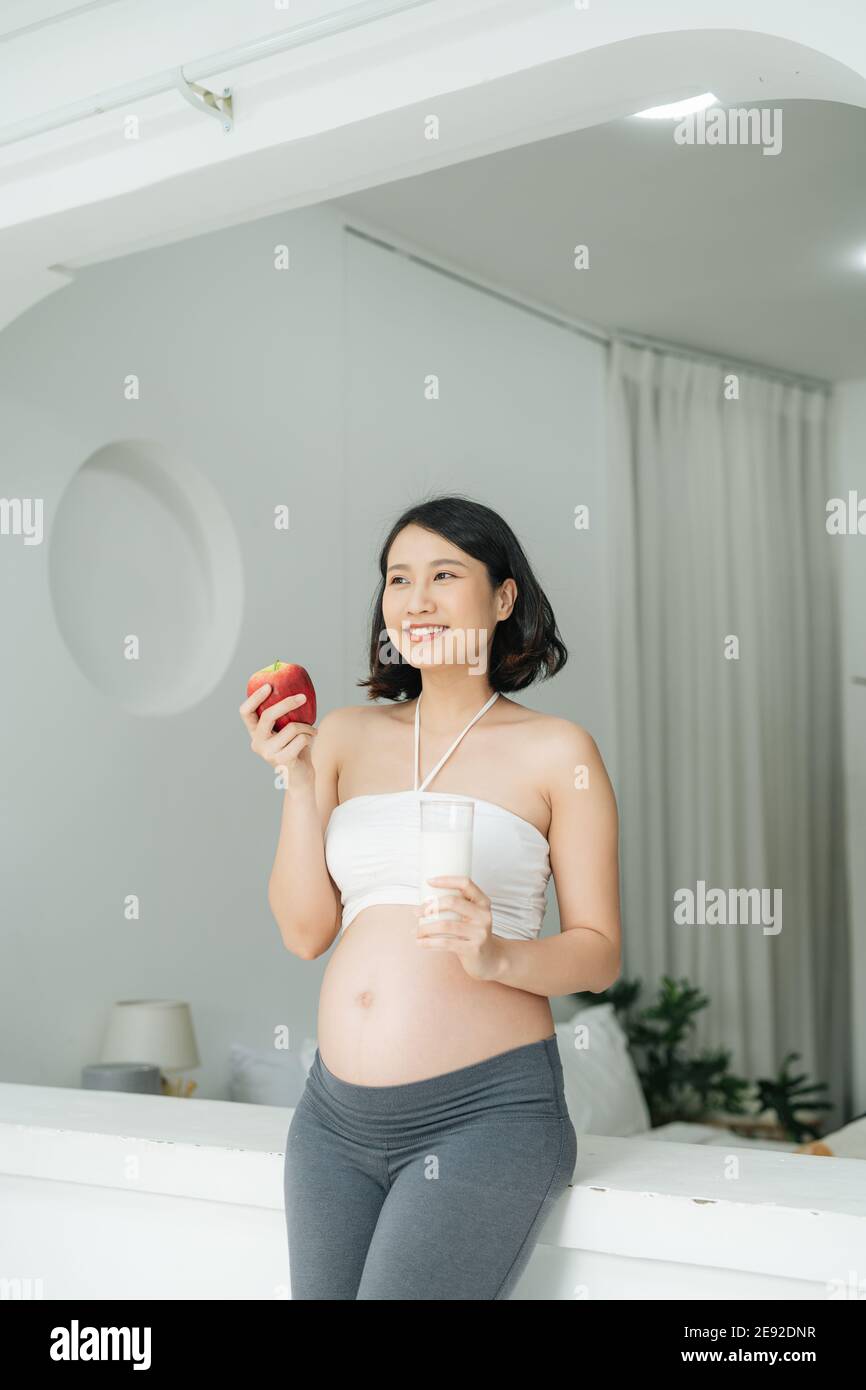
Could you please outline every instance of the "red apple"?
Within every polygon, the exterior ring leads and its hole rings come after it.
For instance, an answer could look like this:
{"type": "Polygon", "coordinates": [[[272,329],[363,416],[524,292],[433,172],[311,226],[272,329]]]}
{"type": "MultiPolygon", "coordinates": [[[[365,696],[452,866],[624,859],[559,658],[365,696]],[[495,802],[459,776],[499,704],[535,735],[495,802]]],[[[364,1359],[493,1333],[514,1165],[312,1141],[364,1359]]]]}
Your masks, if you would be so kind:
{"type": "Polygon", "coordinates": [[[290,696],[303,693],[307,696],[306,702],[300,704],[280,716],[274,723],[274,732],[279,731],[293,721],[314,725],[316,718],[316,695],[312,681],[307,671],[300,665],[276,660],[273,665],[257,671],[249,680],[247,690],[248,697],[265,683],[272,687],[271,692],[257,708],[258,716],[264,710],[290,696]]]}

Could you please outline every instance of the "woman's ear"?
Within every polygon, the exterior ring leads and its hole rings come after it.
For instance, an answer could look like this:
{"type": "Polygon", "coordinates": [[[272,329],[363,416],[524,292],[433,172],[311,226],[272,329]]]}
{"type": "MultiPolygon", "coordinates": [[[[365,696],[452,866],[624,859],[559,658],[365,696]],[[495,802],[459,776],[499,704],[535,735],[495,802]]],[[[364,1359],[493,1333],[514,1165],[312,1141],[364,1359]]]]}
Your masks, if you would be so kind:
{"type": "Polygon", "coordinates": [[[499,619],[503,620],[508,617],[513,610],[516,600],[517,592],[516,585],[512,578],[504,581],[499,591],[499,599],[500,611],[498,615],[499,619]]]}

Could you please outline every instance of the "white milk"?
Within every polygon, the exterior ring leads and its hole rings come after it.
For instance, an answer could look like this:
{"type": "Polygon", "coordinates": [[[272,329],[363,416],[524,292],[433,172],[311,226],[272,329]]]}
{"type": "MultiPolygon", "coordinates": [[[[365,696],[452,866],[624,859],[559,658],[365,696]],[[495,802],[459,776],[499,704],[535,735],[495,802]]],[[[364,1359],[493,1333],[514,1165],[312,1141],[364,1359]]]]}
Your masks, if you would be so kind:
{"type": "MultiPolygon", "coordinates": [[[[428,878],[443,875],[466,876],[471,878],[473,833],[471,825],[464,829],[421,830],[421,859],[420,870],[422,903],[432,899],[437,901],[454,893],[455,889],[447,885],[431,885],[428,878]]],[[[459,915],[449,909],[425,918],[424,921],[460,921],[459,915]]]]}

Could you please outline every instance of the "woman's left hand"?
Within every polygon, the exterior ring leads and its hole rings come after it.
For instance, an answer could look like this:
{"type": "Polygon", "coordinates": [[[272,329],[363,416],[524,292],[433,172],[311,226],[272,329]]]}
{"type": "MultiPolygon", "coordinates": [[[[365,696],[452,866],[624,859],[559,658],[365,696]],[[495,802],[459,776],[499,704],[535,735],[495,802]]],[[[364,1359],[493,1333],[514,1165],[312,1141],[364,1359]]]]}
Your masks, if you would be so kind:
{"type": "Polygon", "coordinates": [[[437,887],[452,887],[454,894],[438,899],[434,912],[453,911],[460,915],[459,922],[429,920],[429,928],[425,930],[425,905],[415,908],[418,924],[417,941],[420,948],[427,950],[448,950],[457,955],[466,973],[478,980],[495,980],[499,974],[502,952],[501,942],[492,933],[492,917],[490,901],[476,884],[466,876],[441,875],[429,878],[428,883],[437,887]]]}

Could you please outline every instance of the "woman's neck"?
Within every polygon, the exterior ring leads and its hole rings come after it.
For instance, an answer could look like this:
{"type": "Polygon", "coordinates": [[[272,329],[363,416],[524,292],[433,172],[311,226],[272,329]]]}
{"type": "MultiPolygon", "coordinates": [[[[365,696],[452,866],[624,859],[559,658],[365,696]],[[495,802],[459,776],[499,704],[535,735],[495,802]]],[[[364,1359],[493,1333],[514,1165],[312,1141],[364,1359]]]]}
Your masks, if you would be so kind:
{"type": "Polygon", "coordinates": [[[463,726],[493,695],[493,689],[485,678],[470,677],[458,682],[451,681],[446,684],[425,677],[422,682],[420,721],[429,733],[443,735],[463,726]]]}

